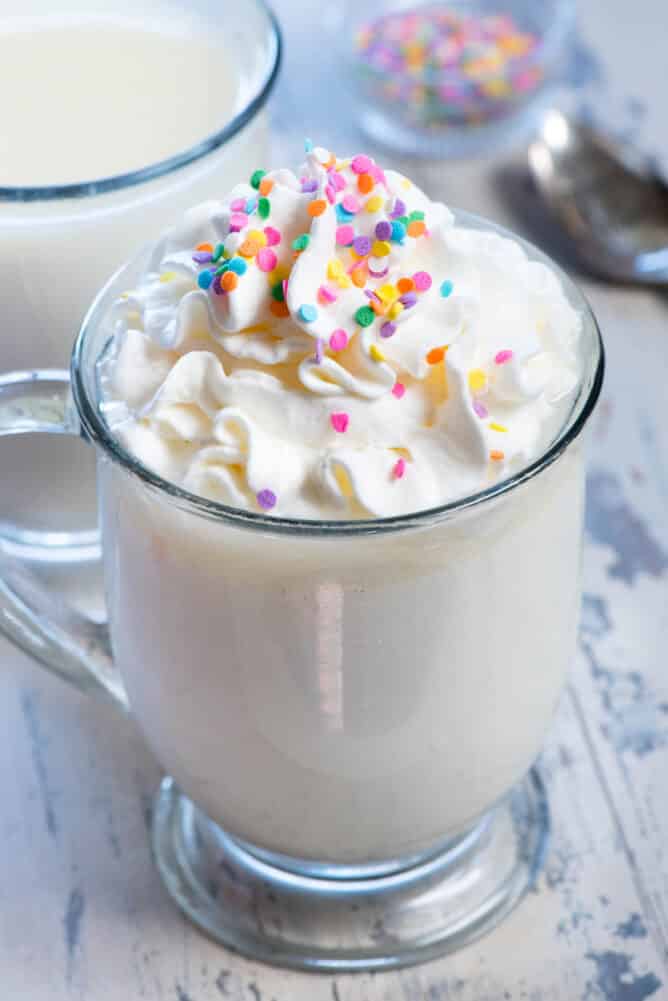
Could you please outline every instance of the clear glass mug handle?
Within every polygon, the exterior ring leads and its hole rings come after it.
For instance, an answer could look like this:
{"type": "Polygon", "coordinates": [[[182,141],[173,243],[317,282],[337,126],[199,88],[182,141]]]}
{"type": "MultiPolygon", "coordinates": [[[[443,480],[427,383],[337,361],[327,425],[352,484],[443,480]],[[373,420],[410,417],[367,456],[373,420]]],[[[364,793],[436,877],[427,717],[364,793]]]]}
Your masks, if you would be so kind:
{"type": "MultiPolygon", "coordinates": [[[[50,670],[84,692],[94,692],[108,697],[124,709],[128,708],[127,696],[114,666],[107,625],[93,621],[70,606],[42,584],[26,562],[4,546],[0,538],[0,632],[50,670]]],[[[0,438],[29,433],[81,436],[81,429],[71,400],[69,373],[60,369],[0,374],[0,438]]]]}

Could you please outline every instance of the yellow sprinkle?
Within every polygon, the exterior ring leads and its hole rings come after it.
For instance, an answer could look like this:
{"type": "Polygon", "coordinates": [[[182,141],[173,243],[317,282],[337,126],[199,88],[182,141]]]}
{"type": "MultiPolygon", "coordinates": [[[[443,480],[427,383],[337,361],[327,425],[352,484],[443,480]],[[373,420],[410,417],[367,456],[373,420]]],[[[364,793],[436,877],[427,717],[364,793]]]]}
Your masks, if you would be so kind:
{"type": "Polygon", "coordinates": [[[508,96],[512,92],[509,84],[504,80],[500,78],[495,78],[481,82],[479,85],[481,91],[487,96],[494,98],[502,98],[508,96]]]}
{"type": "Polygon", "coordinates": [[[499,432],[506,432],[509,430],[504,426],[495,422],[491,422],[489,426],[491,430],[499,432]]]}
{"type": "Polygon", "coordinates": [[[388,310],[388,317],[393,320],[397,318],[403,312],[404,308],[403,304],[399,302],[395,302],[388,310]]]}
{"type": "Polygon", "coordinates": [[[278,266],[271,272],[267,274],[268,283],[273,286],[279,282],[284,280],[288,277],[289,271],[285,266],[278,266]]]}
{"type": "Polygon", "coordinates": [[[167,283],[173,280],[177,277],[176,273],[172,271],[173,272],[166,272],[160,275],[160,283],[167,283]]]}
{"type": "Polygon", "coordinates": [[[407,190],[407,189],[411,188],[412,184],[410,180],[406,178],[405,177],[402,181],[402,187],[407,190]]]}
{"type": "Polygon", "coordinates": [[[385,356],[379,348],[373,343],[370,347],[370,357],[377,362],[381,362],[385,361],[385,356]]]}
{"type": "Polygon", "coordinates": [[[469,388],[473,392],[477,392],[483,389],[487,382],[487,378],[484,372],[480,369],[474,369],[469,372],[468,379],[469,388]]]}
{"type": "Polygon", "coordinates": [[[333,259],[329,261],[327,268],[327,277],[331,280],[335,280],[341,276],[344,272],[343,263],[338,259],[333,259]]]}
{"type": "Polygon", "coordinates": [[[398,293],[395,286],[390,284],[386,284],[376,289],[376,293],[383,302],[387,304],[390,304],[396,300],[398,293]]]}
{"type": "Polygon", "coordinates": [[[120,299],[124,301],[130,298],[131,294],[130,292],[125,292],[121,294],[120,299]]]}
{"type": "Polygon", "coordinates": [[[352,281],[349,276],[343,274],[335,280],[341,289],[346,289],[352,287],[352,281]]]}
{"type": "Polygon", "coordinates": [[[375,213],[381,210],[383,206],[383,197],[375,195],[369,198],[366,203],[366,208],[367,212],[371,213],[375,213]]]}
{"type": "Polygon", "coordinates": [[[372,244],[372,255],[375,257],[381,258],[389,255],[391,251],[391,246],[390,242],[377,240],[372,244]]]}
{"type": "Polygon", "coordinates": [[[247,240],[249,239],[263,247],[267,245],[267,236],[263,231],[254,229],[249,231],[245,235],[247,240]]]}

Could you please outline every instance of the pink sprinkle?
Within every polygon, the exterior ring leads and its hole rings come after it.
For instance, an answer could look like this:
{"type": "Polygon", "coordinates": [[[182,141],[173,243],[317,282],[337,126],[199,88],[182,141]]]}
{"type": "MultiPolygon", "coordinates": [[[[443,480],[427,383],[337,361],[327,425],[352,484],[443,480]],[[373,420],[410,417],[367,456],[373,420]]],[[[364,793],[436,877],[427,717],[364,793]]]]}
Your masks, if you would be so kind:
{"type": "Polygon", "coordinates": [[[238,232],[246,226],[248,222],[248,216],[244,213],[232,213],[230,220],[230,232],[238,232]]]}
{"type": "Polygon", "coordinates": [[[330,184],[328,184],[325,189],[325,193],[327,198],[330,204],[334,204],[335,198],[336,193],[334,187],[330,184]]]}
{"type": "Polygon", "coordinates": [[[369,173],[373,165],[372,161],[368,156],[362,155],[356,155],[351,162],[351,168],[354,173],[359,174],[369,173]]]}
{"type": "Polygon", "coordinates": [[[480,402],[478,400],[474,400],[473,405],[473,409],[477,416],[483,419],[487,418],[489,415],[487,408],[480,402]]]}
{"type": "Polygon", "coordinates": [[[392,389],[392,393],[397,399],[401,399],[405,393],[405,386],[400,382],[396,382],[392,389]]]}
{"type": "Polygon", "coordinates": [[[509,361],[513,356],[513,350],[506,349],[498,352],[495,357],[495,363],[499,365],[503,364],[509,361]]]}
{"type": "Polygon", "coordinates": [[[242,212],[245,210],[246,202],[246,198],[236,198],[231,202],[230,207],[233,213],[242,212]]]}
{"type": "Polygon", "coordinates": [[[271,226],[266,226],[264,229],[264,233],[267,238],[267,242],[269,246],[274,246],[278,245],[281,241],[281,234],[278,230],[271,226]]]}
{"type": "Polygon", "coordinates": [[[432,278],[426,271],[419,271],[412,276],[415,286],[418,291],[426,291],[432,286],[432,278]]]}
{"type": "Polygon", "coordinates": [[[282,282],[282,287],[284,299],[284,301],[287,301],[288,289],[288,279],[284,279],[282,282]]]}
{"type": "Polygon", "coordinates": [[[345,330],[338,328],[330,335],[329,342],[330,348],[335,351],[343,350],[348,345],[348,336],[345,330]]]}
{"type": "Polygon", "coordinates": [[[404,476],[406,467],[406,463],[404,458],[399,458],[395,464],[393,468],[393,474],[396,479],[400,479],[404,476]]]}
{"type": "Polygon", "coordinates": [[[357,213],[360,209],[360,202],[353,194],[346,194],[342,200],[342,205],[345,210],[351,213],[357,213]]]}
{"type": "Polygon", "coordinates": [[[347,430],[349,423],[349,415],[344,412],[339,412],[330,414],[330,422],[335,432],[343,433],[347,430]]]}
{"type": "Polygon", "coordinates": [[[330,289],[323,285],[318,289],[318,295],[322,301],[328,304],[335,302],[337,297],[330,289]]]}
{"type": "Polygon", "coordinates": [[[338,245],[345,246],[353,242],[355,234],[354,228],[350,225],[342,225],[337,228],[336,233],[336,241],[338,245]]]}
{"type": "Polygon", "coordinates": [[[330,182],[336,192],[338,192],[344,189],[346,185],[345,179],[343,177],[340,173],[332,171],[330,175],[330,182]]]}
{"type": "Polygon", "coordinates": [[[256,262],[261,271],[267,273],[273,271],[277,264],[277,256],[275,252],[268,247],[264,247],[259,250],[256,256],[256,262]]]}

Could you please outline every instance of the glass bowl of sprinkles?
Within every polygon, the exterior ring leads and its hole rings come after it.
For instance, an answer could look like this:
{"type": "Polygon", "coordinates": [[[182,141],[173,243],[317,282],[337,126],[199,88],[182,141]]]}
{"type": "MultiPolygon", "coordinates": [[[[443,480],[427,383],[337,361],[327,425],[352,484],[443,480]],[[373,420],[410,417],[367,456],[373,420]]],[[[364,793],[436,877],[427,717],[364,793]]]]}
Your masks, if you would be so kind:
{"type": "Polygon", "coordinates": [[[374,0],[350,4],[348,23],[352,25],[352,37],[347,39],[349,58],[352,51],[352,75],[361,103],[361,126],[377,141],[406,153],[429,155],[467,155],[526,134],[565,70],[575,24],[575,0],[457,0],[413,5],[406,1],[374,0]]]}

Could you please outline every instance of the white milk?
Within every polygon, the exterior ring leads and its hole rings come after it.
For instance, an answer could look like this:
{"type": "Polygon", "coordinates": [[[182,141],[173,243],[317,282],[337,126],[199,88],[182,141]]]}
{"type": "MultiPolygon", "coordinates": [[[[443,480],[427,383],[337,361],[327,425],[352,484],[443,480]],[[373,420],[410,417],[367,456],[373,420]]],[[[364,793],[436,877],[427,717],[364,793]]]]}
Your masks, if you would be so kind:
{"type": "MultiPolygon", "coordinates": [[[[143,17],[143,3],[113,4],[118,16],[104,18],[85,15],[97,5],[70,3],[61,15],[48,14],[53,5],[29,0],[20,6],[26,16],[14,16],[18,5],[0,0],[0,91],[7,96],[0,109],[0,187],[28,187],[92,181],[141,168],[184,151],[224,126],[247,100],[239,53],[217,32],[178,12],[160,20],[159,11],[168,6],[152,3],[143,17]]],[[[146,241],[151,241],[193,203],[223,195],[235,182],[266,163],[266,121],[261,113],[228,143],[189,166],[149,182],[90,197],[31,201],[0,200],[0,370],[67,366],[72,345],[90,301],[111,274],[146,241]]],[[[82,455],[75,464],[73,445],[54,441],[21,452],[16,442],[3,442],[0,452],[0,523],[16,518],[32,527],[75,528],[92,505],[83,488],[73,506],[71,482],[62,482],[61,468],[68,468],[68,479],[80,479],[87,464],[82,455]]]]}
{"type": "Polygon", "coordinates": [[[268,850],[319,861],[359,863],[392,859],[422,850],[466,828],[521,777],[539,753],[574,650],[579,601],[583,454],[576,443],[551,468],[499,500],[436,527],[393,535],[341,539],[283,538],[235,528],[184,512],[104,459],[99,463],[107,593],[114,653],[129,694],[132,711],[164,767],[205,811],[230,832],[268,850]]]}

